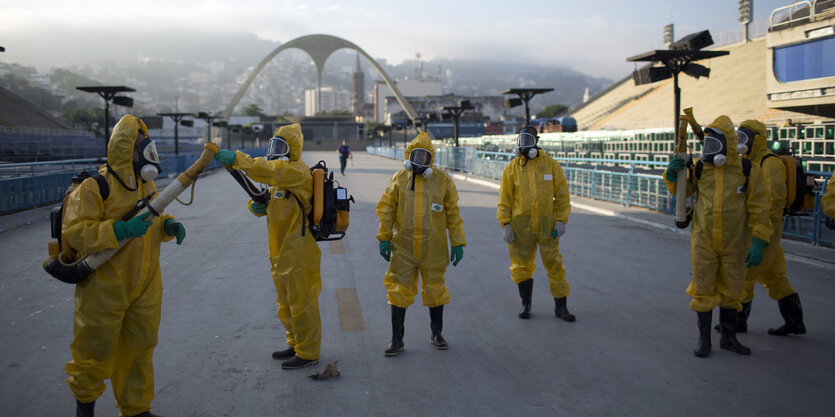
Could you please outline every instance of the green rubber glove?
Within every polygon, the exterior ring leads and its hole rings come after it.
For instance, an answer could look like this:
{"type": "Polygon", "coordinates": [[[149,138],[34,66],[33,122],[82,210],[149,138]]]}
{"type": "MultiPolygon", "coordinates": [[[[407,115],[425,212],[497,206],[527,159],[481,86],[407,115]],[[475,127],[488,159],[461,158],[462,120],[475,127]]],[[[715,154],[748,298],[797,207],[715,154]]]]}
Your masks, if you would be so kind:
{"type": "Polygon", "coordinates": [[[145,219],[151,215],[150,211],[126,221],[118,221],[114,222],[113,228],[116,239],[120,241],[126,238],[135,237],[139,237],[145,234],[148,228],[152,225],[152,221],[145,219]]]}
{"type": "Polygon", "coordinates": [[[453,246],[451,249],[450,260],[453,264],[453,266],[457,266],[457,265],[461,260],[463,257],[463,246],[459,245],[460,246],[453,246]]]}
{"type": "Polygon", "coordinates": [[[257,214],[266,214],[267,206],[267,204],[262,203],[254,201],[250,202],[250,207],[253,212],[257,214]]]}
{"type": "Polygon", "coordinates": [[[673,182],[677,180],[677,173],[686,166],[686,161],[682,158],[673,158],[669,163],[667,168],[665,172],[665,177],[668,181],[673,182]]]}
{"type": "Polygon", "coordinates": [[[763,249],[769,245],[767,243],[757,238],[753,238],[753,240],[748,252],[745,258],[745,262],[747,267],[753,267],[758,265],[762,262],[763,258],[763,249]]]}
{"type": "Polygon", "coordinates": [[[234,164],[236,158],[236,154],[234,151],[226,150],[220,150],[214,155],[214,160],[223,165],[230,165],[234,164]]]}
{"type": "Polygon", "coordinates": [[[380,255],[388,262],[390,261],[391,255],[391,245],[389,241],[380,241],[379,243],[379,247],[380,255]]]}
{"type": "Polygon", "coordinates": [[[185,238],[186,234],[186,231],[184,227],[181,223],[176,221],[171,218],[166,218],[163,228],[166,234],[170,236],[176,236],[176,242],[179,246],[185,238]]]}

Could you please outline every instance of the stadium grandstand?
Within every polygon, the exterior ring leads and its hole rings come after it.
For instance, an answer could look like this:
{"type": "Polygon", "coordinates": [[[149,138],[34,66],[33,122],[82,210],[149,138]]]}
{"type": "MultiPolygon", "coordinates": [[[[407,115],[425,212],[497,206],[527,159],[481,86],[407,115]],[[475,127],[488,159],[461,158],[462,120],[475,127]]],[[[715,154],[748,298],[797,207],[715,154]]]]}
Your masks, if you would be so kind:
{"type": "MultiPolygon", "coordinates": [[[[710,69],[710,76],[697,78],[684,76],[679,78],[682,108],[693,107],[696,118],[705,125],[723,113],[737,123],[747,119],[758,119],[768,126],[769,139],[781,141],[806,161],[809,171],[835,172],[835,29],[835,0],[810,2],[804,1],[776,9],[771,14],[766,36],[715,49],[729,51],[729,55],[701,62],[710,69]]],[[[554,142],[553,149],[559,156],[660,161],[667,161],[672,150],[673,136],[673,80],[669,79],[649,84],[636,85],[630,74],[572,110],[570,114],[577,122],[579,133],[546,135],[546,142],[554,142]]],[[[697,142],[694,150],[699,151],[697,142]]]]}
{"type": "Polygon", "coordinates": [[[63,159],[87,158],[104,156],[103,140],[94,138],[91,132],[75,130],[37,105],[6,89],[0,87],[0,163],[28,162],[63,159]]]}

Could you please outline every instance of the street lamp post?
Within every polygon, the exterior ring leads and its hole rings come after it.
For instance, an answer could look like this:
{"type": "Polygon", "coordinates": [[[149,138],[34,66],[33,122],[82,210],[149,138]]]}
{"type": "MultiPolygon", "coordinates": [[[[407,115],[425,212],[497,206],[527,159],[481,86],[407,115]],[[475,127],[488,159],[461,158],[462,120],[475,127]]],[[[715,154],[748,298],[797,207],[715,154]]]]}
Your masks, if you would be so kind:
{"type": "Polygon", "coordinates": [[[181,120],[185,117],[189,116],[193,117],[193,114],[189,113],[158,113],[157,116],[170,117],[175,123],[175,155],[179,155],[178,136],[178,127],[182,122],[184,126],[193,125],[193,121],[189,120],[181,120]]]}
{"type": "MultiPolygon", "coordinates": [[[[216,127],[223,128],[228,127],[228,122],[223,120],[219,120],[211,124],[216,127]]],[[[228,128],[227,131],[227,141],[225,142],[230,142],[228,128]]],[[[226,145],[227,149],[231,149],[231,143],[227,143],[226,145]]]]}
{"type": "Polygon", "coordinates": [[[468,99],[459,101],[457,106],[444,106],[440,109],[447,111],[448,114],[453,117],[454,121],[454,139],[455,147],[459,147],[459,119],[462,113],[467,110],[471,110],[475,108],[468,99]]]}
{"type": "Polygon", "coordinates": [[[709,77],[710,69],[694,62],[700,60],[727,55],[730,51],[710,50],[700,50],[705,47],[712,45],[713,41],[709,31],[703,31],[689,35],[670,45],[670,50],[655,50],[627,58],[627,62],[649,62],[651,65],[637,70],[633,73],[633,78],[636,85],[651,83],[672,77],[674,81],[674,130],[676,137],[678,137],[681,91],[678,84],[678,76],[681,71],[696,78],[702,77],[709,77]],[[656,62],[664,65],[660,67],[650,66],[656,62]]]}
{"type": "Polygon", "coordinates": [[[554,91],[554,88],[519,88],[517,89],[510,89],[500,92],[500,94],[514,94],[518,96],[518,98],[505,99],[505,103],[504,107],[507,109],[520,105],[524,102],[525,108],[525,125],[528,125],[530,120],[529,102],[535,95],[554,91]]]}
{"type": "Polygon", "coordinates": [[[206,112],[198,112],[197,117],[207,122],[207,142],[211,142],[211,128],[214,120],[220,118],[220,115],[212,115],[206,112]]]}
{"type": "Polygon", "coordinates": [[[78,90],[92,93],[96,93],[105,100],[105,130],[104,134],[105,144],[105,151],[109,140],[109,103],[112,99],[115,104],[127,107],[132,107],[133,103],[133,99],[125,96],[115,96],[119,93],[124,92],[135,92],[136,90],[132,88],[124,86],[81,86],[75,88],[78,90]]]}

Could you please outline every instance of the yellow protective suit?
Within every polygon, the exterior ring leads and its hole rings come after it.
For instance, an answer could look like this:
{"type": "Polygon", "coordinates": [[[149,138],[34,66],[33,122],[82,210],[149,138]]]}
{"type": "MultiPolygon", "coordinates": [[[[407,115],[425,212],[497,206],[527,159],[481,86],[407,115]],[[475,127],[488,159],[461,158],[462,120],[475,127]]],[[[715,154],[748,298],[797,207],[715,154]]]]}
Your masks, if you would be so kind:
{"type": "Polygon", "coordinates": [[[835,219],[835,185],[832,184],[835,183],[835,177],[829,180],[827,188],[825,194],[822,198],[821,202],[823,213],[828,217],[835,219]]]}
{"type": "MultiPolygon", "coordinates": [[[[771,224],[767,216],[769,200],[768,192],[757,164],[752,164],[747,191],[741,191],[745,181],[740,158],[736,151],[737,137],[733,122],[725,115],[719,117],[708,126],[720,130],[728,141],[727,162],[718,168],[711,163],[704,163],[701,177],[697,179],[692,171],[688,172],[688,194],[697,193],[691,232],[691,252],[692,280],[686,291],[691,297],[690,309],[699,312],[709,312],[717,306],[741,310],[741,299],[746,271],[744,259],[749,248],[745,235],[746,228],[750,229],[755,237],[767,243],[772,234],[771,224]]],[[[664,179],[669,192],[675,196],[677,184],[664,179]]]]}
{"type": "Polygon", "coordinates": [[[301,158],[303,137],[299,123],[278,128],[274,133],[286,140],[290,148],[289,161],[272,160],[268,161],[262,158],[252,158],[239,150],[232,168],[243,170],[249,178],[261,183],[269,184],[271,197],[267,207],[268,242],[271,271],[277,295],[278,316],[286,331],[287,344],[294,348],[296,357],[308,360],[318,360],[320,351],[321,339],[321,323],[318,299],[321,289],[320,263],[321,251],[309,230],[302,230],[307,228],[307,214],[311,208],[310,202],[313,192],[313,182],[309,167],[301,158]],[[298,201],[305,207],[303,212],[298,201]]]}
{"type": "MultiPolygon", "coordinates": [[[[441,169],[433,168],[428,178],[402,168],[391,177],[376,209],[380,224],[376,237],[378,241],[390,241],[392,252],[390,266],[384,278],[389,304],[405,309],[413,303],[417,292],[418,272],[421,278],[421,293],[423,305],[432,308],[449,303],[450,297],[445,281],[445,271],[449,263],[449,246],[466,246],[463,221],[459,214],[457,190],[451,177],[441,169]],[[410,188],[414,176],[414,191],[410,188]],[[446,234],[449,230],[449,245],[446,234]]],[[[435,152],[430,139],[425,133],[420,133],[408,146],[405,152],[405,160],[414,148],[428,149],[432,154],[432,164],[435,159],[435,152]]]]}
{"type": "MultiPolygon", "coordinates": [[[[132,416],[149,410],[154,394],[152,354],[156,345],[161,312],[162,285],[159,265],[160,242],[173,239],[163,231],[164,220],[171,217],[167,215],[155,219],[144,235],[130,240],[123,248],[75,288],[74,337],[71,347],[72,359],[66,366],[67,382],[76,398],[83,403],[96,400],[105,389],[104,379],[111,379],[117,405],[122,416],[132,416]]],[[[62,234],[70,245],[84,255],[119,247],[113,229],[114,222],[121,219],[139,200],[156,190],[154,182],[144,182],[133,172],[132,160],[135,141],[139,127],[139,118],[126,114],[115,126],[107,150],[107,159],[113,171],[102,166],[98,172],[106,178],[109,188],[109,197],[103,201],[97,182],[91,178],[82,182],[67,199],[62,234]],[[116,180],[116,175],[129,187],[136,190],[128,190],[116,180]]]]}
{"type": "Polygon", "coordinates": [[[510,224],[515,237],[514,242],[508,245],[511,264],[511,278],[516,284],[531,279],[535,269],[535,261],[537,244],[549,279],[551,295],[556,298],[568,297],[570,290],[569,284],[565,279],[566,272],[559,249],[559,239],[554,239],[551,234],[556,222],[567,223],[571,208],[567,182],[561,167],[551,156],[540,150],[537,157],[526,162],[524,156],[518,156],[508,164],[503,173],[498,200],[497,218],[502,226],[510,224]]]}
{"type": "MultiPolygon", "coordinates": [[[[781,244],[783,212],[787,196],[786,169],[782,161],[776,157],[763,158],[770,153],[766,146],[766,127],[762,122],[754,120],[746,120],[739,125],[755,132],[755,136],[751,151],[748,156],[752,163],[761,168],[761,174],[769,196],[769,203],[767,214],[772,226],[772,233],[763,252],[763,261],[758,265],[747,269],[743,295],[741,299],[741,303],[750,303],[754,296],[754,282],[764,285],[772,299],[779,300],[795,292],[788,280],[786,274],[785,258],[781,244]]],[[[751,230],[746,228],[746,242],[751,243],[751,230]]]]}

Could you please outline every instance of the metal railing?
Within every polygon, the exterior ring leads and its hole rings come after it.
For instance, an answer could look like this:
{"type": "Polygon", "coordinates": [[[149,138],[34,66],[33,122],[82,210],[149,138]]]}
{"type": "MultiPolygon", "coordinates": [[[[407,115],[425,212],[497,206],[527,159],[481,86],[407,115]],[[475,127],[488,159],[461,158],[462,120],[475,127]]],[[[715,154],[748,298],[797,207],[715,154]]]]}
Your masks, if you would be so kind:
{"type": "MultiPolygon", "coordinates": [[[[675,206],[675,196],[669,194],[664,183],[662,169],[666,168],[668,162],[658,161],[645,161],[584,158],[555,158],[561,163],[571,194],[615,203],[630,207],[641,207],[673,215],[675,206]]],[[[479,151],[469,148],[460,148],[445,147],[436,150],[437,165],[448,169],[460,171],[495,180],[500,180],[504,169],[515,157],[513,153],[479,151]],[[449,158],[443,155],[465,155],[464,158],[449,158]]],[[[783,236],[820,245],[835,246],[835,231],[825,228],[820,200],[832,173],[811,171],[809,173],[823,180],[823,188],[815,192],[815,208],[809,215],[784,216],[783,229],[783,236]]],[[[371,154],[396,159],[403,159],[404,148],[369,147],[365,150],[371,154]]]]}
{"type": "MultiPolygon", "coordinates": [[[[71,182],[72,177],[83,171],[92,172],[97,172],[99,167],[104,164],[104,159],[80,159],[74,160],[10,164],[0,165],[0,214],[4,214],[55,203],[63,199],[64,194],[71,182]]],[[[163,176],[175,176],[183,172],[200,157],[200,152],[191,152],[178,155],[168,154],[160,155],[163,176]]],[[[262,156],[266,153],[263,148],[243,150],[254,157],[262,156]]],[[[221,166],[213,161],[206,170],[213,170],[221,166]]]]}
{"type": "Polygon", "coordinates": [[[25,127],[20,127],[0,126],[0,133],[31,135],[62,136],[80,136],[93,138],[94,134],[88,131],[76,129],[69,130],[25,127]]]}
{"type": "Polygon", "coordinates": [[[814,21],[815,10],[814,9],[809,1],[800,1],[792,4],[776,8],[771,13],[769,19],[769,28],[773,28],[777,26],[785,25],[789,25],[793,23],[808,19],[814,21]],[[775,16],[777,16],[777,21],[775,25],[775,16]],[[799,13],[805,10],[805,13],[799,13]]]}

